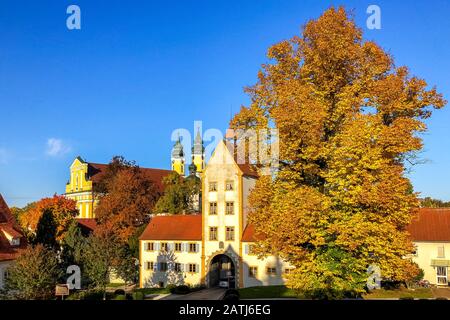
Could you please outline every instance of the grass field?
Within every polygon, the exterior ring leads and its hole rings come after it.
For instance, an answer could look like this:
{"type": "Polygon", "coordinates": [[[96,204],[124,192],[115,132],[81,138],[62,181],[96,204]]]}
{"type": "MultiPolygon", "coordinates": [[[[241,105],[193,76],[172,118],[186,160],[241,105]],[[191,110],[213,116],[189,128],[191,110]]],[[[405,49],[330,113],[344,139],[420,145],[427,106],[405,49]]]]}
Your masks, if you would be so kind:
{"type": "MultiPolygon", "coordinates": [[[[252,287],[239,289],[240,297],[242,299],[253,299],[276,298],[305,298],[300,294],[298,297],[293,290],[285,287],[286,286],[259,286],[257,287],[252,287]]],[[[433,298],[433,293],[431,288],[420,288],[412,290],[403,288],[401,289],[388,290],[382,289],[376,290],[363,296],[363,299],[409,299],[413,298],[418,299],[426,299],[433,298]]]]}
{"type": "Polygon", "coordinates": [[[298,298],[295,292],[291,289],[287,288],[284,286],[260,286],[256,287],[251,287],[239,289],[240,297],[242,299],[251,299],[272,298],[298,298]]]}

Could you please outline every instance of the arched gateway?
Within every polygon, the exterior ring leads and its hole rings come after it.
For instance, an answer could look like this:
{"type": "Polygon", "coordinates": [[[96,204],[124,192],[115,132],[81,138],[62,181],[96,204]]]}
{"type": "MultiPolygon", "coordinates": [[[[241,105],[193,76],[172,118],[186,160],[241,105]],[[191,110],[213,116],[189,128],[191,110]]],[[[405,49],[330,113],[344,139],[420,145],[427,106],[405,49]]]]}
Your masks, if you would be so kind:
{"type": "Polygon", "coordinates": [[[232,259],[228,255],[224,254],[218,254],[212,258],[209,265],[208,278],[208,287],[219,287],[236,288],[235,269],[235,265],[232,259]]]}

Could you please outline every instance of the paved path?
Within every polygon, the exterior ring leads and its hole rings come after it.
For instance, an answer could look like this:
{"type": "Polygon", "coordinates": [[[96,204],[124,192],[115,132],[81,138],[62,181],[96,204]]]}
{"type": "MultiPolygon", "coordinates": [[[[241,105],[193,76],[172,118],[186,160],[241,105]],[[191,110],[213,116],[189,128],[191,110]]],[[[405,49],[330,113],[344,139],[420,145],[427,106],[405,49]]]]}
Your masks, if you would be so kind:
{"type": "Polygon", "coordinates": [[[183,295],[177,295],[173,294],[163,298],[160,300],[221,300],[226,290],[221,288],[210,288],[208,289],[203,289],[189,294],[183,295]]]}

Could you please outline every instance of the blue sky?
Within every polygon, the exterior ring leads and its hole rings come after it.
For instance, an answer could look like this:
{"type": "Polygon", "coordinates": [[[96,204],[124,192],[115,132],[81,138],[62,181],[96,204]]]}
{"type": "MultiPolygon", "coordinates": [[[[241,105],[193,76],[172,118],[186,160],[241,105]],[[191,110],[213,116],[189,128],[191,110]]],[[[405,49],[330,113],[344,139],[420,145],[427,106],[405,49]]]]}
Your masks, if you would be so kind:
{"type": "MultiPolygon", "coordinates": [[[[254,84],[259,66],[266,61],[266,50],[270,45],[298,34],[302,25],[309,19],[318,17],[328,6],[341,4],[354,11],[358,25],[363,28],[366,39],[375,40],[395,57],[396,64],[409,66],[413,74],[425,78],[450,100],[450,1],[415,1],[407,4],[403,1],[247,1],[243,0],[175,1],[139,1],[45,0],[33,1],[1,0],[0,8],[0,192],[9,204],[21,206],[42,197],[64,192],[71,162],[78,155],[91,162],[108,162],[111,157],[118,154],[137,161],[140,166],[170,168],[171,133],[178,128],[193,129],[195,119],[203,121],[203,130],[210,128],[226,129],[231,111],[236,112],[241,104],[247,104],[248,98],[243,92],[243,86],[254,84]],[[374,3],[381,8],[382,30],[368,30],[365,26],[367,6],[374,3]],[[71,3],[81,7],[81,30],[68,30],[66,26],[66,9],[71,3]]],[[[429,130],[424,136],[425,148],[422,157],[428,161],[409,174],[417,192],[450,201],[450,108],[436,112],[428,122],[429,130]]]]}

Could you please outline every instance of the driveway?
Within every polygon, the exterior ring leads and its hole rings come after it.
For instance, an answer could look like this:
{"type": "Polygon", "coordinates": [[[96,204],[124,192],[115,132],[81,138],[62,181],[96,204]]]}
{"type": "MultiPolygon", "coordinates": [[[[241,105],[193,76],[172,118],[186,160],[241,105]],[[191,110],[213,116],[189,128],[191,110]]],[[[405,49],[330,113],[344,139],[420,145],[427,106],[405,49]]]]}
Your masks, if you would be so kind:
{"type": "Polygon", "coordinates": [[[204,289],[191,293],[184,295],[180,295],[172,294],[168,296],[161,299],[162,300],[221,300],[226,290],[222,288],[207,288],[209,289],[204,289]]]}

